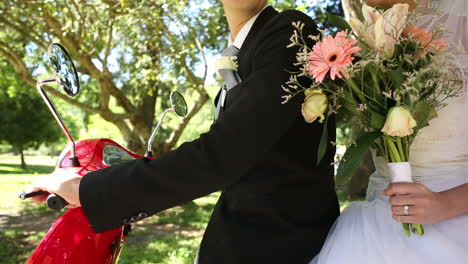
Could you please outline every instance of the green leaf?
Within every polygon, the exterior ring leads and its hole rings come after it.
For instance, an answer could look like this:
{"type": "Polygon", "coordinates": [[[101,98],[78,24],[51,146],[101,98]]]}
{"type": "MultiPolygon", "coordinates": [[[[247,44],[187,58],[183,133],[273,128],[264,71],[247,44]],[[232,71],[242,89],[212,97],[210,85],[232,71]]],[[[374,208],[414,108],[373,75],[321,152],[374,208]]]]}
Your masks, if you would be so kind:
{"type": "Polygon", "coordinates": [[[407,237],[410,237],[411,234],[410,229],[410,225],[412,225],[408,223],[404,223],[402,224],[403,228],[403,231],[407,237]]]}
{"type": "Polygon", "coordinates": [[[318,166],[323,157],[326,152],[328,144],[328,123],[329,117],[326,117],[325,121],[323,125],[323,130],[321,138],[318,149],[317,156],[317,164],[318,166]]]}
{"type": "Polygon", "coordinates": [[[341,17],[339,16],[328,13],[328,19],[331,25],[335,26],[336,27],[341,30],[347,30],[351,31],[352,30],[348,23],[341,17]]]}
{"type": "Polygon", "coordinates": [[[429,125],[428,121],[436,117],[437,117],[437,113],[433,107],[429,104],[427,102],[421,101],[416,104],[416,105],[414,109],[414,113],[413,116],[417,123],[418,127],[418,129],[420,129],[429,125]]]}
{"type": "Polygon", "coordinates": [[[401,65],[395,70],[393,70],[389,72],[389,76],[392,82],[394,89],[396,90],[400,88],[402,83],[403,83],[404,79],[405,78],[403,69],[401,65]]]}
{"type": "Polygon", "coordinates": [[[386,119],[387,118],[378,113],[374,111],[369,111],[370,113],[370,127],[376,129],[380,131],[383,127],[385,123],[386,119]]]}
{"type": "Polygon", "coordinates": [[[340,163],[337,171],[336,180],[337,185],[343,185],[349,182],[352,176],[359,167],[361,163],[368,151],[370,147],[375,141],[378,138],[382,136],[382,132],[373,131],[375,132],[369,132],[362,135],[356,140],[356,143],[349,147],[343,157],[343,159],[340,163]]]}
{"type": "Polygon", "coordinates": [[[359,112],[357,111],[358,105],[356,101],[353,97],[352,93],[347,90],[345,90],[343,91],[344,95],[344,98],[347,98],[347,100],[343,100],[342,103],[341,101],[342,107],[345,111],[344,111],[339,110],[350,117],[354,116],[358,116],[363,112],[359,112]]]}
{"type": "Polygon", "coordinates": [[[412,224],[412,226],[414,229],[416,234],[420,235],[421,236],[425,235],[424,234],[424,227],[420,224],[412,224]]]}
{"type": "Polygon", "coordinates": [[[306,12],[307,11],[307,7],[309,7],[305,4],[303,4],[299,6],[295,9],[302,12],[306,12]]]}

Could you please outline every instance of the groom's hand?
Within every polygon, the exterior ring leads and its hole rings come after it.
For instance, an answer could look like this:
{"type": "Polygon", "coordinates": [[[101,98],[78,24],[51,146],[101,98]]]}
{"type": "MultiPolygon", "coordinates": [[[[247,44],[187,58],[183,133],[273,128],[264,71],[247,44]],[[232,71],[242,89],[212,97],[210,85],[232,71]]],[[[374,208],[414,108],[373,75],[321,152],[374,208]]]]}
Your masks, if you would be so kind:
{"type": "Polygon", "coordinates": [[[382,194],[390,197],[389,202],[392,207],[392,218],[399,222],[404,223],[430,224],[449,219],[451,214],[449,201],[443,193],[433,192],[422,184],[414,183],[393,183],[386,188],[382,194]],[[405,204],[409,206],[409,214],[405,216],[404,209],[405,204]]]}
{"type": "MultiPolygon", "coordinates": [[[[39,191],[43,191],[49,193],[53,193],[60,196],[68,202],[67,208],[80,207],[79,192],[79,185],[81,181],[82,177],[79,175],[69,170],[60,169],[56,169],[52,174],[42,177],[30,184],[25,192],[28,193],[39,191]]],[[[47,195],[40,195],[30,198],[35,202],[42,203],[46,202],[47,195]]]]}

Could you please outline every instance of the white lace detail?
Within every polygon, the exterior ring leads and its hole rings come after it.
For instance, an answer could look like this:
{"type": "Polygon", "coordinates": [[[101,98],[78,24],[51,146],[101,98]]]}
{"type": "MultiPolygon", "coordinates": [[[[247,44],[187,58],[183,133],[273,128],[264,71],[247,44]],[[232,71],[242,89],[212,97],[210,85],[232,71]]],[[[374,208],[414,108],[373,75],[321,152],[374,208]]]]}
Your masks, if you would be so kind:
{"type": "Polygon", "coordinates": [[[432,0],[432,5],[436,8],[438,8],[442,10],[451,15],[460,16],[466,16],[468,13],[468,1],[464,0],[432,0]]]}

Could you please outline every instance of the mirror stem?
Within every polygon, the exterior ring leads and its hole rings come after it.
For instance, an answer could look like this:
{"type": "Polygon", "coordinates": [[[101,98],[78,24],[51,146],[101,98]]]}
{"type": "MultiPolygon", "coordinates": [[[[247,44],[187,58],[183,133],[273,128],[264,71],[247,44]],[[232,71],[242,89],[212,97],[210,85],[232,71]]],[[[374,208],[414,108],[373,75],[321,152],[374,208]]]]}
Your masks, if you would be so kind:
{"type": "Polygon", "coordinates": [[[144,156],[147,157],[152,157],[152,143],[154,139],[156,134],[160,127],[166,115],[170,112],[174,112],[175,110],[174,108],[170,108],[170,109],[165,110],[162,115],[162,116],[157,124],[156,128],[153,131],[147,144],[147,151],[144,156]]]}
{"type": "Polygon", "coordinates": [[[56,109],[42,88],[43,85],[49,84],[56,83],[56,80],[53,78],[48,78],[50,79],[39,80],[36,85],[36,87],[52,114],[64,132],[71,143],[72,145],[70,159],[71,162],[73,167],[79,167],[80,165],[78,158],[76,156],[75,142],[73,138],[69,132],[66,126],[65,126],[56,109]]]}

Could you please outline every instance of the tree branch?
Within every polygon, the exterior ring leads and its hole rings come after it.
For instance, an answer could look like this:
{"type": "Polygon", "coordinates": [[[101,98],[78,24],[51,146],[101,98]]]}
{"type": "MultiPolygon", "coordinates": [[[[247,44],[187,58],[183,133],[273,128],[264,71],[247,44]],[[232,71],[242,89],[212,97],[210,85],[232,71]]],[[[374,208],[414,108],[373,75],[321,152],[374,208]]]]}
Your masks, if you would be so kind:
{"type": "Polygon", "coordinates": [[[73,35],[68,32],[65,35],[62,29],[61,24],[55,19],[48,14],[44,12],[42,16],[42,17],[46,23],[52,30],[55,34],[62,42],[65,46],[69,48],[71,52],[75,54],[79,54],[80,48],[77,41],[73,36],[73,35]]]}
{"type": "MultiPolygon", "coordinates": [[[[205,51],[201,42],[197,35],[192,32],[194,31],[189,31],[193,38],[194,38],[196,45],[198,49],[202,55],[202,58],[205,66],[204,75],[202,79],[203,81],[203,83],[205,83],[207,75],[208,68],[206,56],[205,51]]],[[[200,19],[197,19],[198,25],[201,26],[199,20],[200,19]]],[[[187,24],[186,26],[188,26],[187,24]]]]}
{"type": "MultiPolygon", "coordinates": [[[[5,47],[5,43],[0,42],[0,54],[4,55],[7,60],[12,64],[19,76],[21,80],[33,87],[37,86],[36,85],[36,80],[30,75],[29,71],[19,55],[10,48],[9,47],[5,47]]],[[[94,113],[99,113],[99,110],[90,106],[79,102],[64,94],[49,86],[44,86],[44,90],[57,97],[67,102],[68,103],[78,107],[84,110],[94,113]]]]}
{"type": "Polygon", "coordinates": [[[105,71],[108,72],[108,66],[107,66],[109,54],[110,54],[110,49],[111,49],[113,33],[114,17],[112,13],[112,10],[109,6],[109,17],[110,15],[109,29],[107,41],[105,50],[105,54],[103,63],[105,71]]]}
{"type": "MultiPolygon", "coordinates": [[[[71,97],[68,96],[58,91],[58,90],[46,85],[47,86],[43,86],[44,90],[48,92],[50,94],[56,97],[57,97],[71,105],[75,106],[83,110],[93,113],[99,114],[102,112],[98,109],[92,107],[86,104],[79,102],[71,97]]],[[[26,82],[31,85],[35,85],[35,82],[33,78],[31,83],[30,81],[26,82]]]]}
{"type": "Polygon", "coordinates": [[[40,39],[37,35],[33,37],[27,32],[23,29],[27,29],[31,27],[27,25],[26,26],[23,22],[21,27],[16,25],[12,23],[7,19],[6,19],[2,16],[0,16],[0,22],[4,24],[5,26],[10,28],[17,32],[23,37],[27,40],[32,42],[34,43],[43,49],[47,50],[47,44],[44,44],[46,43],[40,41],[40,39]]]}
{"type": "MultiPolygon", "coordinates": [[[[84,37],[83,33],[83,29],[85,25],[85,22],[86,18],[81,11],[81,10],[76,1],[77,0],[72,0],[71,2],[75,10],[75,11],[78,15],[77,21],[79,21],[78,24],[78,29],[77,34],[80,46],[82,43],[82,41],[81,41],[84,37]]],[[[71,9],[70,7],[70,12],[72,12],[71,9]]]]}
{"type": "MultiPolygon", "coordinates": [[[[182,58],[182,66],[187,77],[191,83],[195,84],[195,88],[199,93],[202,97],[208,94],[204,88],[204,84],[206,80],[207,73],[208,67],[205,52],[200,42],[198,37],[190,30],[189,31],[190,33],[195,40],[196,45],[199,50],[202,54],[203,59],[205,68],[204,73],[204,77],[202,78],[196,76],[187,64],[186,55],[182,58]]],[[[163,22],[162,25],[167,33],[171,35],[175,35],[167,27],[163,22]]],[[[179,28],[179,35],[183,38],[185,43],[187,41],[184,36],[182,31],[179,28]]],[[[180,21],[185,21],[179,16],[177,16],[180,21]]],[[[184,24],[189,28],[192,26],[185,23],[184,24]]],[[[177,22],[171,18],[169,19],[175,23],[177,22]]]]}
{"type": "Polygon", "coordinates": [[[99,71],[94,64],[89,56],[79,56],[80,47],[76,44],[77,42],[74,38],[72,34],[62,34],[64,33],[61,28],[60,23],[48,14],[44,13],[43,17],[46,22],[52,29],[55,33],[63,42],[66,47],[71,49],[73,53],[78,56],[78,60],[82,63],[84,67],[88,68],[91,76],[97,79],[103,91],[108,91],[112,96],[116,98],[117,103],[124,108],[126,112],[133,113],[135,112],[135,108],[133,105],[122,93],[115,85],[110,74],[103,72],[99,71]]]}

